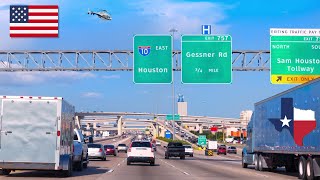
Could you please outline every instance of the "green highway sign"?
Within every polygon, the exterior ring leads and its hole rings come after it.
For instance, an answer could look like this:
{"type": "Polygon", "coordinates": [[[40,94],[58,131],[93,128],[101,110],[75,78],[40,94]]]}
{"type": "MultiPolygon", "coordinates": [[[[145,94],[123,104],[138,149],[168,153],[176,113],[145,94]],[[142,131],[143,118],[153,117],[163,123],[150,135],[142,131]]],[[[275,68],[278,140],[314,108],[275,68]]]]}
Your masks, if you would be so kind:
{"type": "Polygon", "coordinates": [[[165,84],[170,84],[172,81],[172,35],[135,35],[133,39],[133,55],[133,79],[134,83],[149,84],[158,84],[156,83],[165,84]]]}
{"type": "Polygon", "coordinates": [[[182,75],[182,83],[200,84],[223,83],[232,83],[232,39],[230,35],[183,35],[181,42],[182,50],[181,48],[182,67],[181,71],[182,75]]]}
{"type": "Polygon", "coordinates": [[[207,143],[206,135],[199,135],[198,138],[198,145],[205,146],[207,143]]]}
{"type": "Polygon", "coordinates": [[[272,28],[270,31],[270,66],[271,71],[270,77],[271,83],[276,84],[299,84],[307,82],[316,78],[320,76],[320,29],[281,29],[272,28]]]}
{"type": "Polygon", "coordinates": [[[166,120],[180,120],[180,115],[179,114],[175,114],[174,117],[171,113],[171,115],[166,115],[166,120]]]}

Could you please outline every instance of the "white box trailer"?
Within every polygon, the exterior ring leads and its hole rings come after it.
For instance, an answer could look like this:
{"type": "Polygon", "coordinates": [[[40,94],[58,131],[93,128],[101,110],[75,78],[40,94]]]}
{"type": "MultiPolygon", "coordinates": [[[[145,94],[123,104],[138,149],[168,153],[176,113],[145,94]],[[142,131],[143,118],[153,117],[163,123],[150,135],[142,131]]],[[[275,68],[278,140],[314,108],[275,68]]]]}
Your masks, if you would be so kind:
{"type": "Polygon", "coordinates": [[[66,176],[72,176],[72,162],[74,125],[75,108],[60,97],[37,97],[15,96],[0,96],[1,119],[0,124],[0,166],[4,175],[8,175],[13,170],[60,170],[66,176]]]}

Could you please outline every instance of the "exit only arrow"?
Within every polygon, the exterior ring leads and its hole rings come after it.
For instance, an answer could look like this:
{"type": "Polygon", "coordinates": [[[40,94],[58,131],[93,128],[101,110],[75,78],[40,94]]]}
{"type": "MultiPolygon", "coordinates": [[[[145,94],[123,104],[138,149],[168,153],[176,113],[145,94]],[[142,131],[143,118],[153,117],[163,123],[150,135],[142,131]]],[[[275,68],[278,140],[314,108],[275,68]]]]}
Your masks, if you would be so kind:
{"type": "Polygon", "coordinates": [[[282,76],[278,76],[276,81],[278,81],[276,82],[282,81],[282,76]]]}

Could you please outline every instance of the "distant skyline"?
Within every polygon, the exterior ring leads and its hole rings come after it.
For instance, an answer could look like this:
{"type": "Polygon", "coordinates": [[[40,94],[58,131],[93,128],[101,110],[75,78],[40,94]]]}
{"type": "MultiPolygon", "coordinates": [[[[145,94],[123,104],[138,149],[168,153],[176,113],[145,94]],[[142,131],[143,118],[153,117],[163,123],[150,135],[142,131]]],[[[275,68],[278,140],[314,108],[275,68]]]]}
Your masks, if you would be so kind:
{"type": "MultiPolygon", "coordinates": [[[[201,34],[201,25],[208,24],[213,26],[213,34],[230,34],[232,38],[232,44],[233,50],[269,50],[269,28],[320,28],[320,8],[317,0],[303,1],[278,1],[274,0],[266,1],[241,1],[227,0],[223,1],[167,0],[147,0],[133,1],[129,0],[107,1],[96,1],[92,2],[72,0],[65,1],[51,0],[27,0],[22,2],[17,0],[1,0],[0,5],[0,15],[4,18],[0,18],[0,50],[132,50],[134,34],[170,34],[169,29],[174,28],[178,29],[174,41],[174,49],[180,49],[180,38],[182,34],[201,34]],[[59,38],[28,38],[14,39],[9,37],[9,6],[17,4],[29,5],[34,4],[46,4],[59,5],[59,38]],[[88,9],[93,10],[106,9],[112,14],[112,21],[104,21],[96,17],[87,14],[88,9]]],[[[144,112],[172,113],[172,102],[171,85],[142,85],[133,83],[132,72],[124,72],[117,71],[113,72],[0,72],[0,94],[7,95],[61,96],[75,106],[77,111],[144,112]]],[[[243,72],[232,71],[232,84],[218,85],[191,85],[181,84],[181,72],[174,72],[176,103],[180,94],[184,94],[184,99],[188,104],[188,114],[235,118],[239,118],[241,110],[253,110],[253,104],[268,97],[285,90],[296,85],[274,85],[270,83],[270,71],[256,72],[251,71],[243,72]]]]}

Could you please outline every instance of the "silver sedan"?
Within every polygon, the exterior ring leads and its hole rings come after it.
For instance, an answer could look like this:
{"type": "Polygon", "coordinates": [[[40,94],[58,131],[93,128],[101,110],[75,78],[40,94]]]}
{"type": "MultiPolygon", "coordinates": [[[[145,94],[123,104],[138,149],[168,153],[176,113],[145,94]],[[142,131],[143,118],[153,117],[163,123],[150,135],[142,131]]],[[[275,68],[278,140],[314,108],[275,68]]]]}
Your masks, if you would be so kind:
{"type": "Polygon", "coordinates": [[[104,148],[102,144],[88,144],[88,157],[91,159],[100,159],[104,161],[106,160],[106,154],[104,148]]]}

